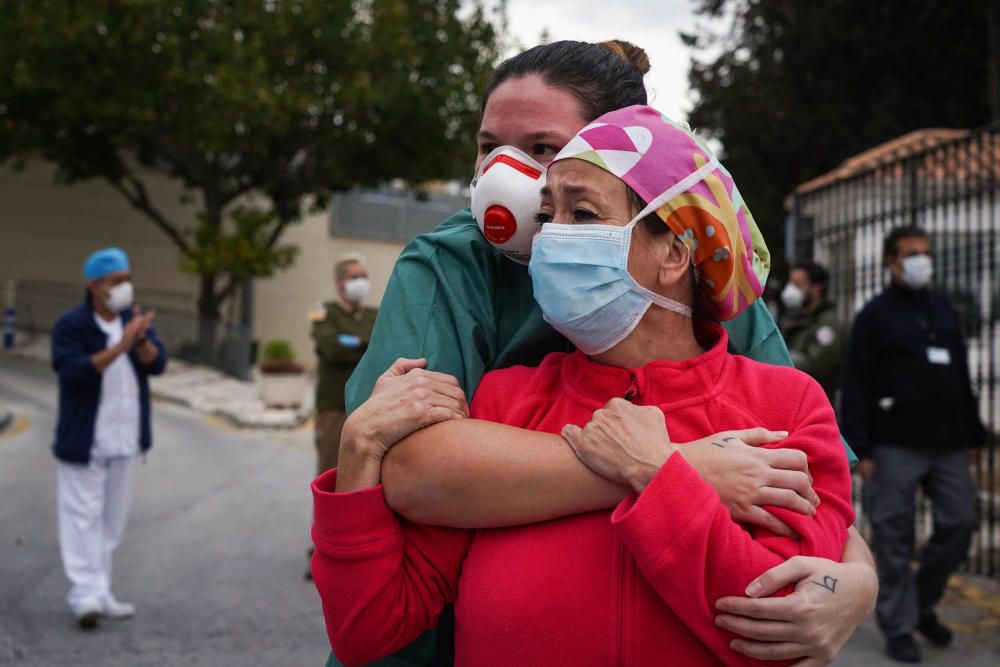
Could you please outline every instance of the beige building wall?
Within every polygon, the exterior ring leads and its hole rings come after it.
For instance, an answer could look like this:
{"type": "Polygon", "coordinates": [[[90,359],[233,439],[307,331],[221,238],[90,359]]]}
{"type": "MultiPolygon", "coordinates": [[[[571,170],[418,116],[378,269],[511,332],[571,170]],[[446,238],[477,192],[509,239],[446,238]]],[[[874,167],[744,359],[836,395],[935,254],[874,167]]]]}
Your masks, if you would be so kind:
{"type": "Polygon", "coordinates": [[[327,301],[334,298],[333,264],[344,253],[359,253],[366,258],[373,291],[366,300],[364,305],[377,306],[380,302],[394,263],[403,248],[402,244],[341,237],[331,238],[328,229],[328,214],[324,212],[306,217],[303,221],[289,227],[283,237],[284,242],[299,246],[299,255],[292,267],[270,278],[256,280],[254,290],[254,335],[261,345],[272,339],[285,339],[291,343],[300,361],[311,367],[315,365],[315,358],[309,334],[310,326],[309,311],[316,301],[327,301]]]}
{"type": "MultiPolygon", "coordinates": [[[[144,215],[132,209],[119,193],[103,182],[95,181],[72,186],[54,185],[54,170],[46,163],[33,163],[23,172],[0,168],[0,286],[11,280],[49,283],[65,294],[82,287],[82,262],[91,251],[114,244],[126,249],[132,262],[137,301],[142,305],[144,298],[162,307],[195,314],[198,278],[179,270],[179,253],[168,238],[144,215]]],[[[308,310],[316,301],[333,299],[332,263],[343,253],[356,252],[367,257],[373,290],[366,303],[379,304],[394,263],[403,244],[329,236],[328,211],[308,216],[287,229],[282,242],[298,245],[300,254],[291,268],[271,278],[254,281],[254,337],[262,343],[280,337],[291,341],[300,360],[312,367],[315,361],[309,334],[308,310]]],[[[180,203],[181,189],[175,181],[154,173],[143,174],[152,200],[168,219],[186,223],[195,219],[196,205],[180,203]]],[[[231,301],[225,312],[238,312],[231,301]]]]}
{"type": "MultiPolygon", "coordinates": [[[[154,297],[156,303],[180,310],[192,310],[197,289],[196,278],[178,269],[179,253],[165,235],[106,183],[95,181],[69,186],[53,184],[54,170],[49,164],[37,162],[20,172],[0,168],[0,281],[12,279],[48,282],[65,286],[83,286],[82,263],[89,253],[102,247],[116,245],[126,249],[132,261],[138,301],[144,294],[154,297]]],[[[181,189],[176,182],[156,174],[145,176],[152,201],[168,219],[182,221],[194,219],[195,206],[180,203],[181,189]]]]}

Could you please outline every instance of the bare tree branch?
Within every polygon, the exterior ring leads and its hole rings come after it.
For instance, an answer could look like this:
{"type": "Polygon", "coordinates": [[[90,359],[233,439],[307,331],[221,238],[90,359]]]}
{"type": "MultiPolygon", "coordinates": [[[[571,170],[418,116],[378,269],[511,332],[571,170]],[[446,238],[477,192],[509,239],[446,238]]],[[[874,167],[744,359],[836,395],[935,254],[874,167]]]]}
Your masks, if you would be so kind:
{"type": "Polygon", "coordinates": [[[292,221],[291,219],[283,218],[279,218],[278,224],[275,227],[268,239],[266,247],[269,249],[274,247],[285,229],[292,221]]]}
{"type": "Polygon", "coordinates": [[[160,155],[186,171],[189,178],[201,184],[207,184],[215,181],[215,175],[211,167],[202,160],[200,155],[197,155],[190,151],[185,151],[176,147],[169,141],[161,137],[154,137],[149,140],[160,155]]]}
{"type": "Polygon", "coordinates": [[[236,290],[241,285],[242,281],[231,276],[229,276],[226,283],[216,294],[217,303],[223,303],[230,297],[231,297],[236,290]]]}
{"type": "Polygon", "coordinates": [[[143,183],[130,173],[126,174],[121,180],[111,182],[112,186],[136,209],[143,213],[155,223],[174,243],[186,256],[192,256],[192,250],[181,234],[177,227],[168,221],[155,207],[150,200],[146,189],[143,183]]]}

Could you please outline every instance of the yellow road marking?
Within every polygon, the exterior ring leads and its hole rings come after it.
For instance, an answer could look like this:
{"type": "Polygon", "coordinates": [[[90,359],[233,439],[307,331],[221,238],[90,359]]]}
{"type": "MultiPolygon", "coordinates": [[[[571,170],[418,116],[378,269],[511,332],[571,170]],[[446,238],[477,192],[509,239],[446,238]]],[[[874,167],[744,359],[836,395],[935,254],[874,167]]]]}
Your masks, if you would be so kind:
{"type": "Polygon", "coordinates": [[[9,439],[13,438],[25,431],[30,424],[30,420],[26,417],[19,417],[14,420],[14,424],[7,428],[4,432],[0,433],[0,440],[9,439]]]}
{"type": "Polygon", "coordinates": [[[954,574],[949,580],[948,584],[958,598],[958,605],[975,608],[982,613],[981,617],[965,623],[948,623],[949,626],[960,632],[968,634],[974,634],[978,631],[983,631],[1000,625],[1000,598],[986,590],[972,580],[954,574]]]}

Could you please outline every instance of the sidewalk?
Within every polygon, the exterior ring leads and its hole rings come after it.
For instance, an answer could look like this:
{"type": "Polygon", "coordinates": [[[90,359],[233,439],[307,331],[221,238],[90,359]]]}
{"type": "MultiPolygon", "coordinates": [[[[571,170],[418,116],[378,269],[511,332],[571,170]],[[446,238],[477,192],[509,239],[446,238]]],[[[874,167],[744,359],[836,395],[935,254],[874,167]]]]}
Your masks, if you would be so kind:
{"type": "MultiPolygon", "coordinates": [[[[923,653],[923,665],[938,665],[950,667],[996,667],[1000,662],[1000,582],[988,578],[970,575],[955,575],[951,579],[947,590],[938,610],[940,618],[956,633],[953,645],[945,650],[931,647],[918,636],[917,640],[923,653]]],[[[834,667],[893,667],[901,665],[885,656],[884,641],[872,617],[865,620],[834,662],[834,667]]]]}
{"type": "MultiPolygon", "coordinates": [[[[303,398],[303,404],[297,409],[276,409],[267,407],[258,397],[254,382],[237,379],[215,370],[171,358],[164,375],[150,378],[150,387],[154,398],[167,401],[222,418],[238,428],[285,429],[297,428],[308,421],[312,412],[313,393],[311,383],[303,398]]],[[[19,338],[12,350],[0,350],[0,354],[48,366],[50,362],[50,339],[45,334],[28,338],[19,338]]],[[[5,407],[0,404],[0,432],[4,427],[5,407]]]]}

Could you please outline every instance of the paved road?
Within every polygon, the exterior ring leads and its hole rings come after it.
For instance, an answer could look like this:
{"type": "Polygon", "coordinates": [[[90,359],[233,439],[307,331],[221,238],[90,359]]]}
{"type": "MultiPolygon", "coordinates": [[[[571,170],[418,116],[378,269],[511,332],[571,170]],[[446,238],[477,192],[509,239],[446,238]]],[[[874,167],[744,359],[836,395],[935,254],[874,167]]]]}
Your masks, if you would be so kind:
{"type": "Polygon", "coordinates": [[[321,666],[325,660],[327,648],[319,600],[312,585],[303,580],[310,514],[308,483],[314,463],[309,433],[283,435],[238,433],[181,408],[155,405],[153,450],[139,471],[131,520],[115,562],[115,594],[138,605],[135,620],[105,624],[95,633],[78,632],[64,604],[67,584],[60,565],[57,546],[55,464],[49,450],[53,428],[56,389],[50,371],[0,359],[0,401],[29,422],[26,429],[0,436],[0,665],[116,667],[168,666],[321,666]]]}

